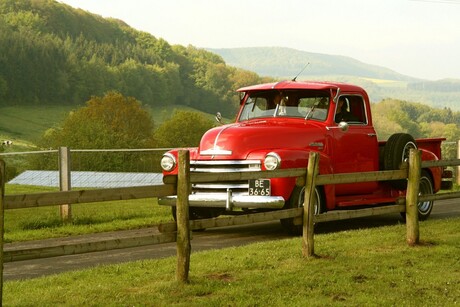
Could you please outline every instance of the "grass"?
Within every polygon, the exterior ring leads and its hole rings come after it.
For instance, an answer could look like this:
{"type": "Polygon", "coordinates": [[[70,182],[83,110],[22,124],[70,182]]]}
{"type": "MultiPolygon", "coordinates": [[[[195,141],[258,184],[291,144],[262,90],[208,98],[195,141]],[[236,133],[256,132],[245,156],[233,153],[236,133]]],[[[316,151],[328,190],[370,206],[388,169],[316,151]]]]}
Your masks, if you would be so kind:
{"type": "Polygon", "coordinates": [[[5,306],[212,306],[392,306],[453,306],[460,303],[460,218],[444,220],[431,220],[421,223],[421,245],[412,248],[405,243],[405,225],[388,226],[377,228],[319,234],[315,235],[315,248],[318,258],[304,259],[301,255],[301,238],[295,238],[253,244],[241,247],[193,253],[191,257],[190,283],[184,285],[175,281],[176,257],[157,260],[146,260],[124,264],[103,266],[30,280],[5,282],[3,300],[5,306]]]}
{"type": "MultiPolygon", "coordinates": [[[[73,221],[68,224],[62,222],[60,218],[59,206],[6,210],[5,213],[5,231],[4,236],[7,243],[12,242],[43,239],[69,236],[92,233],[120,230],[141,228],[172,221],[171,210],[169,207],[158,206],[156,198],[145,199],[107,202],[84,204],[75,204],[71,205],[73,221]]],[[[6,194],[36,193],[57,190],[52,188],[15,185],[7,185],[5,186],[6,194]]]]}
{"type": "Polygon", "coordinates": [[[53,127],[62,121],[72,109],[76,108],[76,106],[66,106],[55,105],[51,106],[18,106],[0,107],[0,136],[12,138],[16,145],[20,140],[35,141],[48,129],[53,127]]]}
{"type": "MultiPolygon", "coordinates": [[[[71,106],[52,105],[48,106],[18,106],[0,107],[0,140],[9,139],[13,141],[14,146],[7,151],[21,151],[21,146],[34,147],[32,143],[39,139],[45,131],[58,125],[67,117],[70,111],[77,109],[82,106],[71,106]]],[[[155,127],[158,127],[162,122],[171,117],[175,109],[195,111],[202,113],[214,120],[214,114],[208,114],[186,106],[175,105],[175,106],[156,107],[152,108],[148,106],[146,108],[151,114],[155,127]]]]}

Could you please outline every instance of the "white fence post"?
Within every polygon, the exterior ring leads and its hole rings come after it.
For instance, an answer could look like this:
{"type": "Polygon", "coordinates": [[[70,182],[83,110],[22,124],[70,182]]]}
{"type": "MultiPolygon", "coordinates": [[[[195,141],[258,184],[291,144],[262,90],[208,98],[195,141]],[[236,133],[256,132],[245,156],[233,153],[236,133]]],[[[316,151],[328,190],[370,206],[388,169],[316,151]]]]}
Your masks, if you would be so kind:
{"type": "MultiPolygon", "coordinates": [[[[59,147],[59,177],[60,191],[71,191],[71,178],[70,155],[70,149],[67,147],[59,147]]],[[[60,214],[62,222],[67,222],[71,221],[72,217],[71,210],[71,204],[61,204],[60,207],[60,214]]]]}

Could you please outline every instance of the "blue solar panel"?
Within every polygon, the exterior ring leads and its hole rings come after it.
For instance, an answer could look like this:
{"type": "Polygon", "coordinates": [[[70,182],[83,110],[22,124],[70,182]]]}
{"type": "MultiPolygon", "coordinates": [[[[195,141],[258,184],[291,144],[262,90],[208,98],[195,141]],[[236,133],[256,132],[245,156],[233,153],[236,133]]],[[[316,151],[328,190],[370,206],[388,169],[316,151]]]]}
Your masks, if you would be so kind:
{"type": "MultiPolygon", "coordinates": [[[[101,172],[79,171],[73,171],[71,174],[71,187],[86,187],[101,188],[124,187],[137,186],[154,185],[158,185],[162,184],[162,173],[145,173],[101,172]]],[[[22,173],[7,183],[9,184],[30,185],[40,186],[59,187],[59,175],[58,171],[42,171],[30,170],[22,173]]]]}

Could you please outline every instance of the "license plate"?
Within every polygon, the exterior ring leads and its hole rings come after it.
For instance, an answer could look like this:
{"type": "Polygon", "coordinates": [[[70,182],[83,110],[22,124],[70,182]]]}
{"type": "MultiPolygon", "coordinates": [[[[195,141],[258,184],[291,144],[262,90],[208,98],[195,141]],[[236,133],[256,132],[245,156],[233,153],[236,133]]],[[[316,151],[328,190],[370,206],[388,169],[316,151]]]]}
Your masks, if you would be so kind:
{"type": "Polygon", "coordinates": [[[249,187],[248,192],[250,196],[270,196],[271,194],[271,189],[270,180],[268,179],[260,179],[256,180],[249,180],[249,187]]]}

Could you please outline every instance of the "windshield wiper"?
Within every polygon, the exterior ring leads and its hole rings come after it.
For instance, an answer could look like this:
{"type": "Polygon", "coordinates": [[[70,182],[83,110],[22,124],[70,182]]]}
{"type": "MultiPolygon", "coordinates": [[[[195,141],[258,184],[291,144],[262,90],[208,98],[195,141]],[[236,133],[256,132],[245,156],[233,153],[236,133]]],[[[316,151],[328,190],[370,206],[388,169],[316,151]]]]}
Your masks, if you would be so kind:
{"type": "Polygon", "coordinates": [[[310,113],[313,117],[312,112],[315,110],[316,106],[317,105],[313,105],[312,107],[308,112],[305,117],[305,120],[309,120],[307,119],[311,118],[310,115],[310,113]]]}

